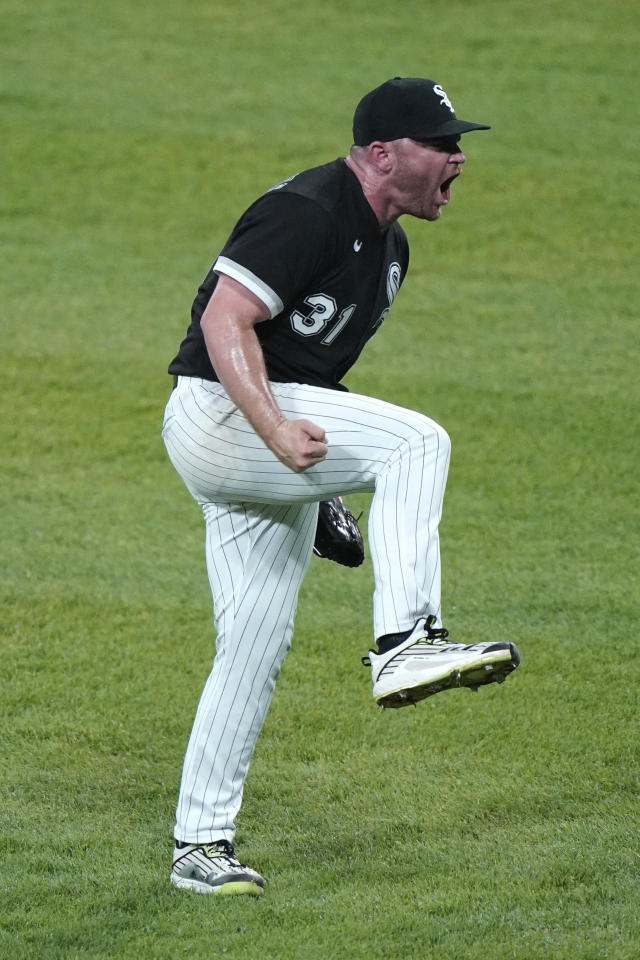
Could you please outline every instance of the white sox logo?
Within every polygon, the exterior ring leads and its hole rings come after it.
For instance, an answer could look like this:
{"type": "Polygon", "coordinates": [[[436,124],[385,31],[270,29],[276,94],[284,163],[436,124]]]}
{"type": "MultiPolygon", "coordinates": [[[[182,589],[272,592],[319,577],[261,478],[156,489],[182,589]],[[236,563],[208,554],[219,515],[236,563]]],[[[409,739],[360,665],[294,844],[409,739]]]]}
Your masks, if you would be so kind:
{"type": "Polygon", "coordinates": [[[394,261],[389,266],[387,277],[386,289],[388,302],[388,306],[381,313],[373,329],[374,333],[385,320],[391,306],[399,290],[402,277],[400,264],[394,261]]]}
{"type": "Polygon", "coordinates": [[[433,88],[434,93],[436,93],[440,98],[441,96],[440,105],[446,105],[451,112],[454,113],[454,109],[446,93],[440,84],[436,84],[433,88]]]}
{"type": "Polygon", "coordinates": [[[399,290],[401,281],[401,266],[395,261],[390,264],[387,279],[387,295],[389,306],[391,306],[399,290]]]}

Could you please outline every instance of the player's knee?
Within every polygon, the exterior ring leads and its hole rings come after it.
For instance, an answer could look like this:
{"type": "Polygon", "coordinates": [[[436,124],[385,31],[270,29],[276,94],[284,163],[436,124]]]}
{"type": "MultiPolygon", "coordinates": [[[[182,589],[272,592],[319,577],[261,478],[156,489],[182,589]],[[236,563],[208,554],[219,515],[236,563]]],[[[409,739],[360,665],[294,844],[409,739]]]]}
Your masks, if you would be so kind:
{"type": "Polygon", "coordinates": [[[447,431],[439,425],[437,425],[438,451],[439,455],[448,458],[451,451],[451,438],[447,431]]]}
{"type": "Polygon", "coordinates": [[[436,455],[441,458],[448,458],[451,450],[451,440],[447,431],[438,423],[423,415],[417,414],[416,417],[415,427],[419,437],[419,441],[424,447],[435,451],[436,455]]]}

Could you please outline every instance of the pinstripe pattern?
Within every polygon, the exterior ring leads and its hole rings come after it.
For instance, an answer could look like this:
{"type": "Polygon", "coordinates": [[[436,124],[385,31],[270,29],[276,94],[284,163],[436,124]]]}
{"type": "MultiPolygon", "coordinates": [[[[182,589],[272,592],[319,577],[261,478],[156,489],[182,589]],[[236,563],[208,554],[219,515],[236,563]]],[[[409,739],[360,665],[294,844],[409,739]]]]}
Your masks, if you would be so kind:
{"type": "Polygon", "coordinates": [[[194,844],[224,838],[231,841],[250,758],[291,640],[298,591],[310,560],[319,501],[356,491],[374,492],[369,517],[369,542],[375,581],[373,620],[375,636],[412,628],[419,617],[433,614],[440,623],[440,561],[438,531],[451,447],[446,432],[428,417],[372,398],[298,384],[271,384],[285,417],[309,419],[326,429],[329,451],[326,460],[297,475],[285,468],[264,445],[218,383],[181,377],[167,404],[163,434],[169,456],[194,498],[202,505],[206,524],[206,561],[213,599],[217,636],[215,661],[200,701],[184,764],[175,837],[194,844]]]}

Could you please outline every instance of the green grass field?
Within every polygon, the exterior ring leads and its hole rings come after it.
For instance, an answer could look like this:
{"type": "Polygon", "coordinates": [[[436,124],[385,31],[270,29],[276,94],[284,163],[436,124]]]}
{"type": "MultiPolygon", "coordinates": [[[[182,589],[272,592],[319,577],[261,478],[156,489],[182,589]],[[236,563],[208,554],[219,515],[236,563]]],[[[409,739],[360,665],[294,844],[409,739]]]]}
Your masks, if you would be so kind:
{"type": "MultiPolygon", "coordinates": [[[[259,958],[263,960],[472,960],[636,960],[640,955],[638,555],[638,264],[640,260],[637,97],[640,14],[636,0],[511,0],[266,2],[6,0],[2,7],[2,334],[3,340],[0,829],[0,956],[10,958],[259,958]],[[173,890],[168,881],[173,814],[184,747],[214,648],[200,514],[167,461],[158,432],[170,381],[164,372],[183,334],[195,289],[245,204],[284,176],[347,152],[353,106],[364,92],[394,74],[431,76],[443,83],[461,117],[493,124],[493,131],[464,139],[469,164],[440,223],[404,222],[413,247],[410,275],[387,322],[349,377],[349,387],[422,410],[441,422],[453,437],[453,456],[442,527],[445,622],[456,640],[507,636],[521,647],[523,666],[504,686],[442,694],[411,710],[377,712],[360,659],[371,642],[371,566],[350,572],[315,558],[301,596],[294,640],[251,768],[237,837],[239,854],[268,877],[268,892],[259,902],[196,897],[173,890]]],[[[365,496],[349,504],[367,512],[365,496]]]]}

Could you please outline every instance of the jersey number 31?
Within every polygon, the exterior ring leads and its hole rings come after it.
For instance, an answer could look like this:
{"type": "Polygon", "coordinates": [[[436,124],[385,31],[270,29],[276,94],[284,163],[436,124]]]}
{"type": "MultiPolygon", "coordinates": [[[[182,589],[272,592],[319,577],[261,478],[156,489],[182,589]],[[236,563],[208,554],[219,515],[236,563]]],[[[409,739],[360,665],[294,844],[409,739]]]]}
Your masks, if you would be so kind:
{"type": "Polygon", "coordinates": [[[292,328],[298,333],[304,336],[313,336],[322,332],[336,318],[336,322],[321,340],[321,344],[330,345],[334,341],[348,323],[356,309],[357,304],[352,304],[341,311],[337,317],[338,310],[335,298],[322,294],[306,297],[304,302],[312,308],[310,313],[305,315],[298,311],[294,311],[290,317],[292,328]]]}

